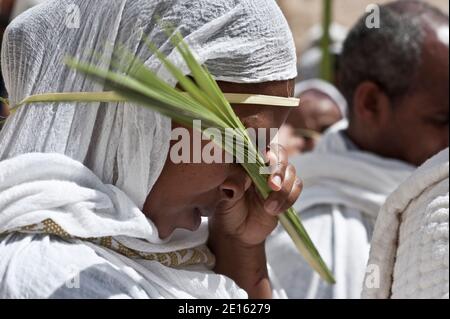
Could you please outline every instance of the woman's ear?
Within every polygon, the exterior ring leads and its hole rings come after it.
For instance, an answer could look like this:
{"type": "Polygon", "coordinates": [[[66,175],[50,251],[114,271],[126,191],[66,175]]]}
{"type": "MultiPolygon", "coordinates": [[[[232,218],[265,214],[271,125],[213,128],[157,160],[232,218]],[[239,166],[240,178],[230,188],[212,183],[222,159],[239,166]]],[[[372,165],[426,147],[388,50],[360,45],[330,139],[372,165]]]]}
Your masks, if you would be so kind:
{"type": "Polygon", "coordinates": [[[229,176],[219,187],[221,194],[221,199],[230,203],[236,202],[242,198],[253,182],[251,180],[248,176],[243,169],[239,168],[239,171],[229,176]]]}
{"type": "Polygon", "coordinates": [[[382,125],[387,113],[391,107],[391,103],[389,98],[381,88],[375,83],[371,81],[364,81],[359,85],[355,91],[353,102],[353,116],[357,117],[359,123],[364,123],[364,125],[377,126],[382,125]]]}

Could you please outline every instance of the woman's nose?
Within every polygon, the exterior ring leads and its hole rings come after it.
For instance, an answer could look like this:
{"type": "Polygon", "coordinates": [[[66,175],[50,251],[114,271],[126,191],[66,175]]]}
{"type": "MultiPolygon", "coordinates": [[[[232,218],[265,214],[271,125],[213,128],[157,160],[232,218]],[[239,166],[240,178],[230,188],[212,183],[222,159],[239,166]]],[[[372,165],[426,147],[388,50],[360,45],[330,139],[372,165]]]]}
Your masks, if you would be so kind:
{"type": "Polygon", "coordinates": [[[250,178],[242,168],[240,168],[239,171],[234,174],[225,180],[225,181],[220,187],[222,195],[222,200],[232,201],[236,201],[242,198],[250,187],[252,183],[250,178]]]}

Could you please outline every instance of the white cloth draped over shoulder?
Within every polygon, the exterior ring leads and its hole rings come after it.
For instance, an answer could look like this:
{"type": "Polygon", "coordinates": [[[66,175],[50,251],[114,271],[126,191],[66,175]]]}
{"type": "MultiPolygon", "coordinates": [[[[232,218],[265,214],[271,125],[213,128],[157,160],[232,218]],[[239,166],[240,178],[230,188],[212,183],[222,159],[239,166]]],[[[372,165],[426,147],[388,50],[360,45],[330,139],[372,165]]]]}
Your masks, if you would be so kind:
{"type": "Polygon", "coordinates": [[[268,260],[275,274],[290,298],[360,298],[369,251],[370,239],[378,212],[388,195],[396,189],[400,183],[406,179],[414,168],[401,162],[380,157],[370,153],[358,150],[346,136],[344,132],[347,126],[346,120],[338,123],[327,131],[313,152],[291,159],[304,183],[304,190],[294,207],[304,223],[306,228],[324,259],[333,271],[337,284],[333,286],[328,285],[320,280],[307,266],[303,261],[296,258],[295,249],[290,243],[288,237],[281,231],[277,231],[268,241],[268,260]]]}
{"type": "MultiPolygon", "coordinates": [[[[146,198],[161,173],[169,150],[171,120],[147,109],[128,103],[41,103],[22,106],[9,118],[0,134],[0,230],[5,234],[0,237],[0,297],[32,298],[61,297],[127,297],[184,298],[195,297],[230,298],[247,296],[231,280],[210,272],[212,257],[205,245],[208,233],[204,224],[197,233],[178,231],[169,241],[160,242],[154,223],[145,218],[141,211],[146,198]],[[81,275],[81,289],[66,289],[67,267],[81,275]]],[[[179,67],[186,69],[160,25],[169,22],[180,31],[201,62],[205,64],[216,79],[239,83],[253,83],[296,78],[295,46],[286,21],[274,0],[220,0],[216,1],[198,0],[114,0],[49,0],[23,13],[12,22],[5,33],[2,51],[2,70],[12,106],[32,94],[55,92],[103,91],[105,87],[64,66],[64,57],[70,56],[104,67],[110,67],[114,46],[123,45],[170,84],[176,84],[145,44],[149,39],[179,67]],[[75,3],[80,26],[66,23],[75,3]],[[91,52],[96,52],[96,59],[91,58],[91,52]]]]}
{"type": "Polygon", "coordinates": [[[389,197],[381,210],[375,227],[365,283],[363,293],[363,298],[449,298],[449,149],[447,148],[426,162],[389,197]]]}

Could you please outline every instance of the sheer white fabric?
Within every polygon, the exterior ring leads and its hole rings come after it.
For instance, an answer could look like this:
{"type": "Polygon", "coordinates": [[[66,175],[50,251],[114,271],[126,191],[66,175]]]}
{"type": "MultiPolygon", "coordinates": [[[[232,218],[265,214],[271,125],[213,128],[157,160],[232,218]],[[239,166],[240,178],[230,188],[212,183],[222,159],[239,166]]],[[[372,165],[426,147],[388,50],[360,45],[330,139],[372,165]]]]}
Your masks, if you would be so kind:
{"type": "Polygon", "coordinates": [[[387,199],[381,210],[375,228],[363,291],[363,298],[410,298],[414,299],[449,298],[449,149],[447,148],[427,161],[387,199]]]}

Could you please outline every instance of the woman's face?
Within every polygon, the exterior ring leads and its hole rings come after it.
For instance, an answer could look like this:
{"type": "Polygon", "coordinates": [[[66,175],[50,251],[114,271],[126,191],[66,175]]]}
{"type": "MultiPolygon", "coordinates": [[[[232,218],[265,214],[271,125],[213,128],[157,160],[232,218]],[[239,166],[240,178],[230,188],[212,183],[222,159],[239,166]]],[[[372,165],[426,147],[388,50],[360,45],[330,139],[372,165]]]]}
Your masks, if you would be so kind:
{"type": "MultiPolygon", "coordinates": [[[[208,164],[202,161],[198,163],[188,163],[174,164],[169,155],[161,174],[146,200],[143,211],[157,226],[160,237],[164,239],[171,235],[175,229],[180,228],[195,231],[200,225],[202,216],[211,216],[219,205],[226,203],[231,203],[242,197],[244,192],[250,187],[251,183],[245,172],[239,164],[216,163],[208,164]]],[[[247,128],[279,128],[288,116],[290,109],[285,107],[280,107],[253,105],[233,105],[233,109],[247,128]]],[[[293,97],[294,81],[269,82],[258,84],[238,84],[226,82],[219,82],[219,85],[224,93],[246,93],[289,97],[293,97]]],[[[192,155],[193,147],[193,130],[188,128],[190,139],[190,150],[192,155]]],[[[171,143],[171,148],[180,141],[174,139],[171,143]]],[[[202,141],[202,148],[210,142],[202,141]]],[[[174,123],[172,128],[181,127],[174,123]]],[[[265,146],[271,141],[266,137],[267,142],[265,146]]]]}

